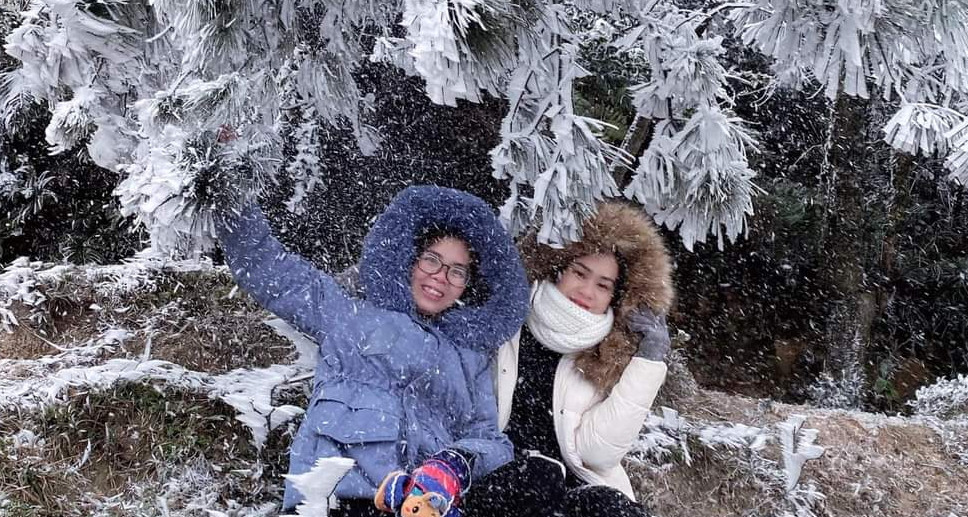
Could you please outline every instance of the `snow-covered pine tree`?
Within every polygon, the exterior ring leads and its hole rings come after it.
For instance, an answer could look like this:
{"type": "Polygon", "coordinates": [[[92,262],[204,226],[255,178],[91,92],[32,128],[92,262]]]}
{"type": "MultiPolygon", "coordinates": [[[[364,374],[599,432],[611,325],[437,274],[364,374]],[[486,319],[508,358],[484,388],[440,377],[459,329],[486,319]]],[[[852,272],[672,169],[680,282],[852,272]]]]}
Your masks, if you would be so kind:
{"type": "Polygon", "coordinates": [[[827,138],[818,177],[823,187],[821,237],[822,282],[826,289],[823,331],[824,371],[821,380],[812,389],[817,402],[852,407],[863,405],[872,385],[870,355],[874,325],[892,294],[886,283],[891,265],[897,220],[906,209],[904,192],[913,187],[915,163],[911,156],[897,155],[889,164],[867,135],[872,113],[897,107],[883,128],[883,140],[902,153],[944,157],[950,181],[968,186],[968,115],[968,2],[895,0],[881,1],[856,0],[788,2],[783,0],[760,0],[728,11],[743,41],[773,58],[774,74],[780,83],[800,89],[820,89],[829,100],[827,138]],[[884,220],[878,235],[864,229],[868,220],[884,220]]]}
{"type": "Polygon", "coordinates": [[[658,4],[640,14],[641,24],[623,38],[620,44],[624,49],[641,51],[648,61],[651,74],[650,80],[634,88],[634,102],[639,116],[653,122],[653,135],[625,194],[641,202],[660,224],[679,229],[685,247],[691,250],[694,242],[704,242],[707,234],[715,235],[722,250],[725,236],[733,242],[745,228],[745,217],[752,214],[752,199],[755,189],[752,179],[756,174],[748,167],[746,152],[754,143],[753,136],[729,110],[725,88],[727,73],[718,59],[722,51],[722,36],[706,36],[700,26],[707,23],[707,15],[692,13],[667,5],[658,4]]]}
{"type": "MultiPolygon", "coordinates": [[[[55,153],[84,146],[97,164],[124,174],[116,191],[126,212],[135,215],[150,231],[153,245],[163,251],[194,250],[209,244],[211,232],[195,199],[195,174],[218,163],[245,164],[250,179],[281,173],[301,175],[297,183],[310,187],[316,180],[304,175],[307,168],[282,165],[279,136],[281,114],[293,109],[318,115],[325,123],[352,130],[363,153],[377,150],[381,138],[365,122],[369,98],[360,95],[353,73],[364,60],[383,60],[424,79],[428,96],[436,103],[454,105],[458,100],[479,101],[483,94],[508,97],[512,102],[504,125],[503,142],[494,152],[495,174],[511,181],[514,193],[503,211],[516,232],[540,215],[542,240],[556,244],[579,237],[580,224],[601,198],[619,193],[607,171],[623,155],[597,138],[600,122],[576,115],[572,103],[574,82],[585,73],[577,61],[581,39],[571,30],[569,13],[577,9],[632,16],[655,7],[647,2],[589,1],[577,2],[486,0],[306,1],[150,2],[32,0],[20,27],[7,38],[5,49],[23,65],[3,78],[4,119],[12,116],[22,99],[46,101],[53,115],[46,136],[55,153]],[[223,126],[231,126],[239,138],[229,146],[220,145],[217,134],[223,126]]],[[[681,228],[690,243],[714,223],[701,216],[702,230],[692,227],[693,217],[681,228]]],[[[715,186],[711,191],[731,193],[732,189],[715,186]]]]}
{"type": "Polygon", "coordinates": [[[508,88],[510,109],[502,125],[502,143],[491,153],[496,177],[510,179],[512,194],[500,212],[511,230],[517,234],[525,229],[535,215],[541,214],[539,241],[558,246],[581,238],[581,222],[594,211],[596,202],[617,194],[617,187],[608,171],[612,161],[624,159],[618,150],[598,139],[595,131],[601,129],[601,122],[577,115],[574,111],[573,83],[585,73],[576,61],[580,44],[569,28],[569,20],[563,6],[551,4],[542,13],[540,25],[531,29],[531,33],[519,35],[519,64],[512,74],[508,88]],[[522,187],[534,189],[530,198],[523,195],[522,187]]]}
{"type": "MultiPolygon", "coordinates": [[[[742,233],[755,188],[746,158],[753,137],[731,113],[723,85],[727,75],[718,61],[725,24],[706,24],[708,17],[728,12],[745,41],[776,57],[782,78],[802,78],[807,70],[832,92],[866,94],[868,79],[902,95],[911,106],[889,128],[889,140],[903,146],[951,152],[948,162],[955,180],[965,175],[968,132],[957,98],[965,90],[964,1],[931,3],[926,11],[911,0],[884,3],[859,0],[725,4],[707,13],[684,11],[669,0],[380,0],[160,1],[31,0],[20,27],[7,38],[5,49],[23,64],[2,79],[2,119],[7,121],[28,97],[46,102],[53,114],[46,138],[56,153],[84,145],[97,164],[124,174],[117,191],[124,210],[145,223],[158,250],[194,250],[209,244],[211,231],[195,199],[195,174],[213,166],[246,171],[246,179],[258,184],[259,177],[306,172],[283,165],[279,125],[286,111],[313,112],[325,123],[352,131],[363,153],[377,151],[381,136],[366,122],[371,98],[360,93],[354,73],[365,60],[385,61],[423,79],[427,96],[436,103],[452,106],[462,99],[476,103],[485,94],[510,99],[501,142],[493,153],[494,174],[511,182],[512,194],[502,212],[516,233],[540,216],[541,240],[555,244],[579,237],[580,223],[599,199],[619,192],[608,172],[624,155],[597,137],[600,122],[577,115],[572,104],[574,84],[585,72],[576,58],[583,38],[570,27],[575,12],[638,19],[636,30],[617,39],[616,52],[642,52],[651,67],[650,79],[636,89],[635,107],[655,124],[654,136],[625,195],[639,201],[664,224],[679,231],[687,248],[713,234],[721,245],[742,233]],[[229,125],[239,137],[226,147],[216,135],[229,125]],[[926,101],[947,107],[945,111],[927,106],[926,101]],[[934,117],[916,116],[929,109],[934,117]]],[[[309,187],[315,180],[307,175],[296,182],[309,187]]]]}

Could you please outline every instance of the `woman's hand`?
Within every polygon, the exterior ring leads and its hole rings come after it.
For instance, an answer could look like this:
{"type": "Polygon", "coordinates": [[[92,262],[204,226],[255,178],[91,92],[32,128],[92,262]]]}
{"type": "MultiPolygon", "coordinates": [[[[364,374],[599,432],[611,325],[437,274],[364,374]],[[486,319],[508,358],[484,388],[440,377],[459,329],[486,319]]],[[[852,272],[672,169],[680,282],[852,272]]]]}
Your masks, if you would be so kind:
{"type": "Polygon", "coordinates": [[[233,149],[239,142],[238,135],[233,127],[226,124],[213,131],[207,131],[189,145],[187,151],[194,163],[194,174],[192,187],[195,202],[200,210],[209,210],[216,214],[232,211],[240,211],[246,204],[255,202],[262,185],[263,179],[256,168],[246,161],[245,153],[238,149],[233,149]]]}
{"type": "Polygon", "coordinates": [[[670,351],[671,345],[665,314],[655,314],[648,306],[643,306],[632,312],[629,316],[627,324],[629,330],[638,333],[641,337],[635,357],[638,357],[649,360],[663,362],[670,351]]]}

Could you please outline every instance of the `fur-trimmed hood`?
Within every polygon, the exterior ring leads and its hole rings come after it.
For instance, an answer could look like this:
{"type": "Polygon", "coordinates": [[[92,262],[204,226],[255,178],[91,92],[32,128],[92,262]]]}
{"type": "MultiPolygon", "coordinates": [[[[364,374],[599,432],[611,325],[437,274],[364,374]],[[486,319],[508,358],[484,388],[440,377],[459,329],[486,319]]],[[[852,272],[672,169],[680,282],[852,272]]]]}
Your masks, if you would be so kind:
{"type": "Polygon", "coordinates": [[[481,303],[453,307],[428,323],[462,347],[488,352],[495,350],[521,328],[528,309],[528,286],[520,256],[512,240],[488,205],[480,198],[459,190],[429,186],[413,186],[400,192],[376,221],[365,239],[360,265],[360,280],[366,300],[384,308],[415,315],[416,309],[410,289],[410,274],[417,255],[417,238],[422,230],[434,224],[455,229],[466,237],[477,258],[476,274],[485,286],[486,297],[481,303]]]}
{"type": "Polygon", "coordinates": [[[574,259],[591,254],[616,252],[624,258],[627,266],[626,280],[621,299],[614,310],[615,320],[612,330],[598,346],[580,354],[575,363],[579,370],[602,390],[609,390],[616,383],[636,351],[638,343],[638,337],[627,328],[628,315],[640,306],[647,306],[657,313],[668,313],[674,301],[671,260],[663,239],[651,219],[639,209],[621,201],[607,201],[600,204],[596,215],[583,224],[583,236],[580,242],[571,243],[560,249],[538,244],[534,232],[525,237],[520,246],[525,262],[529,279],[533,282],[544,280],[554,281],[558,273],[564,270],[574,259]]]}

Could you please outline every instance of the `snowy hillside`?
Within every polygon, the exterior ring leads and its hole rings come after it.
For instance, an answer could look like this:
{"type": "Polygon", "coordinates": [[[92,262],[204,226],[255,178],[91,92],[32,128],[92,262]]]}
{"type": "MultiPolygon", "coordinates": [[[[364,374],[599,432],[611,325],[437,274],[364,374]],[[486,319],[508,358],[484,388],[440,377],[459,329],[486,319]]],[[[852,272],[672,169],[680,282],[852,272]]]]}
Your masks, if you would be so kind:
{"type": "MultiPolygon", "coordinates": [[[[16,261],[0,275],[0,512],[4,516],[104,515],[119,516],[263,516],[277,513],[291,432],[301,415],[313,361],[313,346],[263,311],[236,288],[225,270],[209,265],[142,258],[122,265],[82,267],[16,261]]],[[[792,515],[915,515],[947,517],[968,515],[968,425],[958,380],[923,396],[923,416],[906,418],[814,409],[726,395],[699,389],[679,361],[655,414],[643,431],[640,444],[627,459],[640,495],[661,516],[792,515]]]]}
{"type": "Polygon", "coordinates": [[[305,361],[305,343],[259,309],[235,288],[226,272],[204,265],[143,260],[112,267],[47,267],[39,263],[15,262],[0,277],[0,314],[6,331],[0,338],[0,396],[4,457],[0,466],[0,511],[10,515],[202,515],[202,509],[229,511],[246,507],[245,516],[271,513],[285,465],[290,427],[305,401],[300,380],[311,373],[312,357],[305,361]]]}

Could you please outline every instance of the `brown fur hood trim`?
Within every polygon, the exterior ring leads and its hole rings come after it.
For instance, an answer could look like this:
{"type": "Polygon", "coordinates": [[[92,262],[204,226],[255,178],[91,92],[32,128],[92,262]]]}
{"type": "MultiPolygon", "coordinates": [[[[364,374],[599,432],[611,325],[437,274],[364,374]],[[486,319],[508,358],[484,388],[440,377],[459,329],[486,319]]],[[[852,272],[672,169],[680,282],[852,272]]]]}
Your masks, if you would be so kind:
{"type": "Polygon", "coordinates": [[[583,241],[572,243],[561,249],[537,244],[534,232],[524,238],[520,246],[530,281],[552,280],[575,259],[590,254],[618,252],[627,262],[627,276],[623,296],[615,310],[615,320],[612,330],[599,345],[581,354],[576,361],[578,367],[589,380],[605,391],[610,390],[619,379],[638,347],[638,336],[627,328],[628,315],[640,306],[647,306],[657,313],[668,313],[674,301],[671,259],[661,236],[651,219],[639,209],[620,201],[607,201],[599,205],[597,214],[583,225],[583,241]]]}

